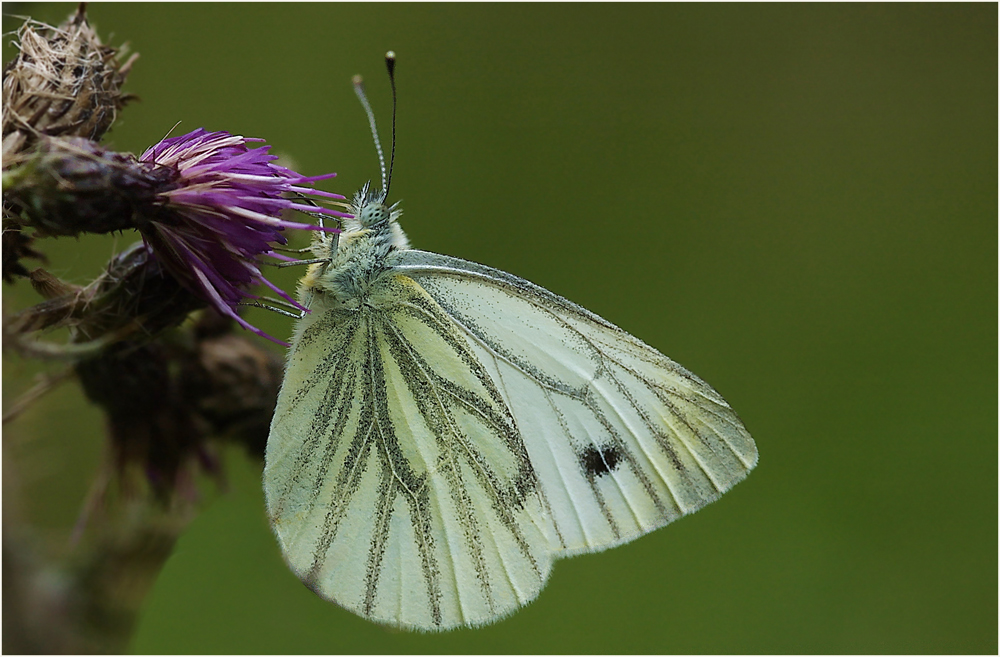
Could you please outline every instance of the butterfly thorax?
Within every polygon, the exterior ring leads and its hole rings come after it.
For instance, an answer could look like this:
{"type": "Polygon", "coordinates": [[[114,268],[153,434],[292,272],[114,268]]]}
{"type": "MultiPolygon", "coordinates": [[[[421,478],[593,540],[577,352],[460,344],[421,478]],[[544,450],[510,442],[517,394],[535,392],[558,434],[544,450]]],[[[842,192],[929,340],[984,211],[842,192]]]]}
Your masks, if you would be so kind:
{"type": "Polygon", "coordinates": [[[312,265],[300,284],[299,296],[303,304],[311,309],[321,298],[336,308],[355,309],[365,302],[374,283],[386,271],[385,258],[392,250],[409,248],[408,240],[397,222],[401,214],[397,203],[390,206],[386,205],[384,192],[371,192],[367,184],[353,197],[351,212],[353,216],[345,219],[339,235],[322,235],[313,245],[314,256],[327,262],[312,265]]]}

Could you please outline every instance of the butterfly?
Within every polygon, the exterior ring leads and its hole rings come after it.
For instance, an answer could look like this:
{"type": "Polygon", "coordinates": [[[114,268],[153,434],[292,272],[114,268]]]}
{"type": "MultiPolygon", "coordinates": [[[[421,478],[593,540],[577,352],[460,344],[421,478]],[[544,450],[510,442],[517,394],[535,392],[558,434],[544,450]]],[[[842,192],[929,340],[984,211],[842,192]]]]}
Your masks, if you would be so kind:
{"type": "Polygon", "coordinates": [[[754,441],[727,402],[704,381],[622,329],[570,301],[514,275],[473,262],[411,248],[399,224],[400,208],[388,205],[385,175],[382,191],[365,187],[354,196],[340,235],[321,234],[313,247],[316,260],[300,283],[299,300],[311,311],[297,322],[267,445],[264,484],[269,517],[289,567],[316,593],[372,621],[407,629],[440,630],[495,622],[537,597],[557,559],[623,544],[709,504],[748,474],[759,458],[754,441]]]}

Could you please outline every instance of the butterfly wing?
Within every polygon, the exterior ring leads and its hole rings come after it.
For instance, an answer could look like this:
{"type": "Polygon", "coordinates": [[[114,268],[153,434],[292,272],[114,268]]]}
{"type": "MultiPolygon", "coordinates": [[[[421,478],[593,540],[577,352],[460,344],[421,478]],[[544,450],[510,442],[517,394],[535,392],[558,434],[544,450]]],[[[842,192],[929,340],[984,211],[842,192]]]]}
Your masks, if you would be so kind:
{"type": "Polygon", "coordinates": [[[501,392],[538,478],[543,505],[555,523],[556,539],[551,550],[558,556],[604,549],[633,539],[707,505],[747,475],[757,462],[756,445],[733,410],[708,384],[641,341],[594,314],[526,280],[473,262],[407,249],[390,254],[387,263],[413,280],[435,300],[466,338],[472,352],[501,392]]]}
{"type": "Polygon", "coordinates": [[[405,249],[386,258],[392,274],[382,277],[368,304],[352,312],[320,307],[299,324],[269,438],[264,480],[269,513],[289,565],[316,593],[372,620],[411,628],[438,629],[491,622],[533,599],[544,585],[554,558],[623,543],[709,503],[746,475],[756,462],[756,447],[736,415],[715,390],[652,348],[588,311],[520,278],[471,262],[405,249]]]}
{"type": "Polygon", "coordinates": [[[285,556],[293,571],[320,595],[372,620],[408,628],[437,629],[489,623],[535,598],[550,571],[554,527],[537,491],[537,480],[513,418],[494,380],[478,361],[461,329],[421,287],[405,276],[385,276],[371,295],[372,304],[351,312],[318,306],[298,327],[269,436],[264,479],[269,514],[285,556]]]}

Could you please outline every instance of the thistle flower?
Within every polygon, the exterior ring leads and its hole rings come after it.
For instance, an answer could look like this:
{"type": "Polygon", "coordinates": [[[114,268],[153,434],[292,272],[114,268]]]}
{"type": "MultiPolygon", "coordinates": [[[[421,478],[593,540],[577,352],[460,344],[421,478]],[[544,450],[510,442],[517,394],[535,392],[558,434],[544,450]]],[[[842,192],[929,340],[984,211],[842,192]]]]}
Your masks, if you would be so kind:
{"type": "Polygon", "coordinates": [[[86,139],[41,137],[31,149],[18,155],[15,163],[4,171],[4,200],[23,222],[48,235],[77,235],[83,232],[103,233],[136,228],[162,268],[195,295],[252,332],[284,345],[239,317],[236,307],[247,302],[259,306],[261,298],[250,292],[249,287],[263,284],[284,300],[276,303],[305,311],[292,297],[266,280],[260,269],[269,257],[279,261],[291,259],[273,252],[273,244],[286,244],[285,228],[333,231],[338,229],[282,219],[285,210],[297,210],[317,216],[348,217],[342,212],[307,204],[309,197],[343,200],[343,196],[313,189],[311,184],[337,174],[308,177],[276,164],[267,146],[251,149],[249,144],[262,140],[200,129],[182,136],[164,139],[137,158],[129,154],[114,152],[86,139]]]}
{"type": "Polygon", "coordinates": [[[246,290],[248,286],[265,285],[294,307],[302,311],[307,310],[285,292],[268,281],[260,271],[262,255],[288,260],[272,250],[271,243],[288,244],[282,232],[285,228],[337,231],[333,229],[281,219],[284,210],[293,210],[336,217],[351,216],[344,213],[299,202],[282,195],[312,196],[343,200],[343,196],[304,187],[337,174],[307,177],[272,162],[278,158],[268,153],[268,147],[249,148],[247,143],[263,141],[229,134],[198,129],[183,136],[165,139],[145,152],[138,162],[172,169],[178,175],[167,188],[158,193],[159,212],[138,227],[144,238],[164,265],[180,282],[245,328],[264,337],[279,342],[242,319],[235,310],[244,299],[260,299],[246,290]]]}

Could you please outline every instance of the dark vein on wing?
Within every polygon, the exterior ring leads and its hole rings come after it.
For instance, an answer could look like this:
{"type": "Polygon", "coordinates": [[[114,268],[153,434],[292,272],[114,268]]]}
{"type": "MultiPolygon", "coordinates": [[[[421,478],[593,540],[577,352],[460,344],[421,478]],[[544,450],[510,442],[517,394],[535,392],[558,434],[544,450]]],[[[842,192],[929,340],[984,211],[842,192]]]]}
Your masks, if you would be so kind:
{"type": "MultiPolygon", "coordinates": [[[[345,425],[351,399],[348,395],[340,394],[345,388],[343,384],[344,380],[349,374],[353,376],[354,372],[345,362],[339,362],[331,375],[326,378],[327,386],[327,396],[340,403],[322,404],[313,417],[307,439],[303,443],[301,451],[295,460],[291,476],[280,498],[285,500],[293,487],[298,486],[300,479],[308,470],[308,464],[314,462],[314,453],[324,436],[330,437],[325,447],[323,457],[318,461],[320,473],[313,484],[310,504],[314,505],[321,489],[326,474],[330,466],[330,461],[338,446],[345,425]]],[[[347,360],[347,354],[345,350],[343,360],[347,360]]]]}
{"type": "MultiPolygon", "coordinates": [[[[669,516],[645,471],[638,463],[630,450],[626,449],[621,437],[603,414],[588,397],[587,391],[592,391],[591,383],[602,373],[608,372],[602,363],[600,369],[588,380],[583,389],[564,389],[543,381],[523,367],[507,355],[500,352],[483,337],[464,323],[459,317],[457,312],[448,312],[453,321],[495,358],[502,360],[531,380],[544,390],[549,390],[583,403],[605,428],[613,438],[625,457],[650,499],[665,518],[669,516]]],[[[605,357],[602,351],[585,335],[551,310],[536,303],[532,304],[549,314],[565,328],[574,333],[591,347],[600,362],[605,357]]],[[[665,480],[665,483],[676,504],[678,498],[665,480]]],[[[635,401],[629,397],[629,403],[640,413],[635,401]]],[[[683,506],[676,505],[684,513],[683,506]]]]}
{"type": "MultiPolygon", "coordinates": [[[[488,483],[495,502],[499,495],[488,473],[471,447],[463,440],[460,432],[439,394],[437,380],[426,371],[420,358],[414,351],[412,346],[386,314],[382,318],[384,328],[388,328],[395,336],[400,349],[398,356],[407,355],[416,372],[423,376],[428,384],[444,427],[451,435],[451,442],[444,436],[437,434],[439,422],[427,421],[428,426],[436,436],[446,444],[457,444],[465,449],[468,459],[481,473],[480,480],[488,483]]],[[[492,592],[490,588],[488,571],[482,549],[478,519],[471,511],[472,504],[461,480],[461,473],[455,458],[454,450],[448,449],[448,459],[451,467],[445,469],[450,475],[449,488],[458,512],[462,514],[463,524],[469,533],[466,537],[466,545],[471,553],[483,593],[488,605],[492,608],[492,592]]],[[[413,387],[411,381],[405,380],[415,401],[419,394],[413,387]]],[[[442,513],[443,528],[448,535],[448,528],[442,513]]],[[[418,406],[418,412],[426,416],[426,411],[418,406]]],[[[429,475],[423,484],[427,486],[430,480],[429,475]]]]}
{"type": "MultiPolygon", "coordinates": [[[[635,371],[630,370],[619,364],[620,367],[629,371],[650,390],[675,418],[687,427],[695,439],[702,443],[707,445],[707,441],[701,437],[701,431],[695,428],[680,411],[678,406],[667,397],[676,397],[702,411],[709,413],[718,419],[720,423],[731,427],[739,432],[742,426],[733,422],[731,418],[724,417],[714,412],[708,407],[697,404],[688,398],[635,371]]],[[[721,434],[713,424],[702,423],[708,430],[712,431],[743,465],[748,471],[750,467],[739,452],[725,436],[721,434]]],[[[701,468],[721,493],[724,489],[720,488],[687,443],[676,429],[670,427],[701,468]]]]}
{"type": "Polygon", "coordinates": [[[389,536],[389,525],[394,497],[392,493],[392,479],[388,476],[383,464],[381,480],[377,494],[377,501],[372,536],[366,568],[366,591],[364,603],[364,611],[365,615],[371,615],[374,608],[385,551],[389,536]]]}
{"type": "MultiPolygon", "coordinates": [[[[385,387],[385,372],[381,367],[376,375],[376,362],[382,362],[377,353],[378,347],[373,322],[369,322],[369,367],[371,386],[370,404],[379,403],[379,407],[373,409],[373,416],[377,418],[377,427],[385,463],[391,470],[401,490],[405,493],[415,534],[419,538],[418,547],[434,625],[442,625],[442,615],[440,606],[441,596],[438,566],[433,552],[432,519],[427,508],[427,490],[422,485],[417,491],[410,488],[396,467],[395,450],[391,450],[387,436],[391,435],[393,439],[398,441],[394,431],[387,433],[387,427],[381,426],[383,417],[388,428],[392,427],[385,387]],[[382,387],[376,387],[376,378],[381,382],[382,387]]],[[[399,455],[399,467],[405,466],[405,458],[399,455]]]]}
{"type": "MultiPolygon", "coordinates": [[[[518,543],[536,571],[540,573],[514,517],[510,513],[507,503],[522,504],[525,493],[524,488],[529,482],[534,490],[536,478],[513,416],[503,396],[493,382],[492,378],[460,334],[454,332],[452,317],[439,306],[429,295],[426,300],[434,306],[429,308],[416,304],[401,302],[400,307],[405,308],[412,316],[434,332],[456,353],[475,376],[488,394],[496,408],[487,400],[467,388],[440,376],[432,369],[422,366],[422,370],[429,378],[430,383],[443,393],[461,403],[464,408],[473,410],[488,421],[494,430],[493,434],[502,439],[519,470],[513,482],[513,498],[501,487],[497,476],[488,465],[487,461],[469,442],[461,440],[462,434],[452,422],[452,431],[481,474],[480,479],[489,485],[493,493],[493,506],[518,543]],[[441,309],[441,314],[433,313],[433,308],[441,309]],[[507,415],[497,413],[497,408],[502,409],[507,415]],[[525,478],[531,479],[526,484],[525,478]]],[[[408,349],[410,357],[423,364],[423,358],[412,349],[408,349]]]]}

